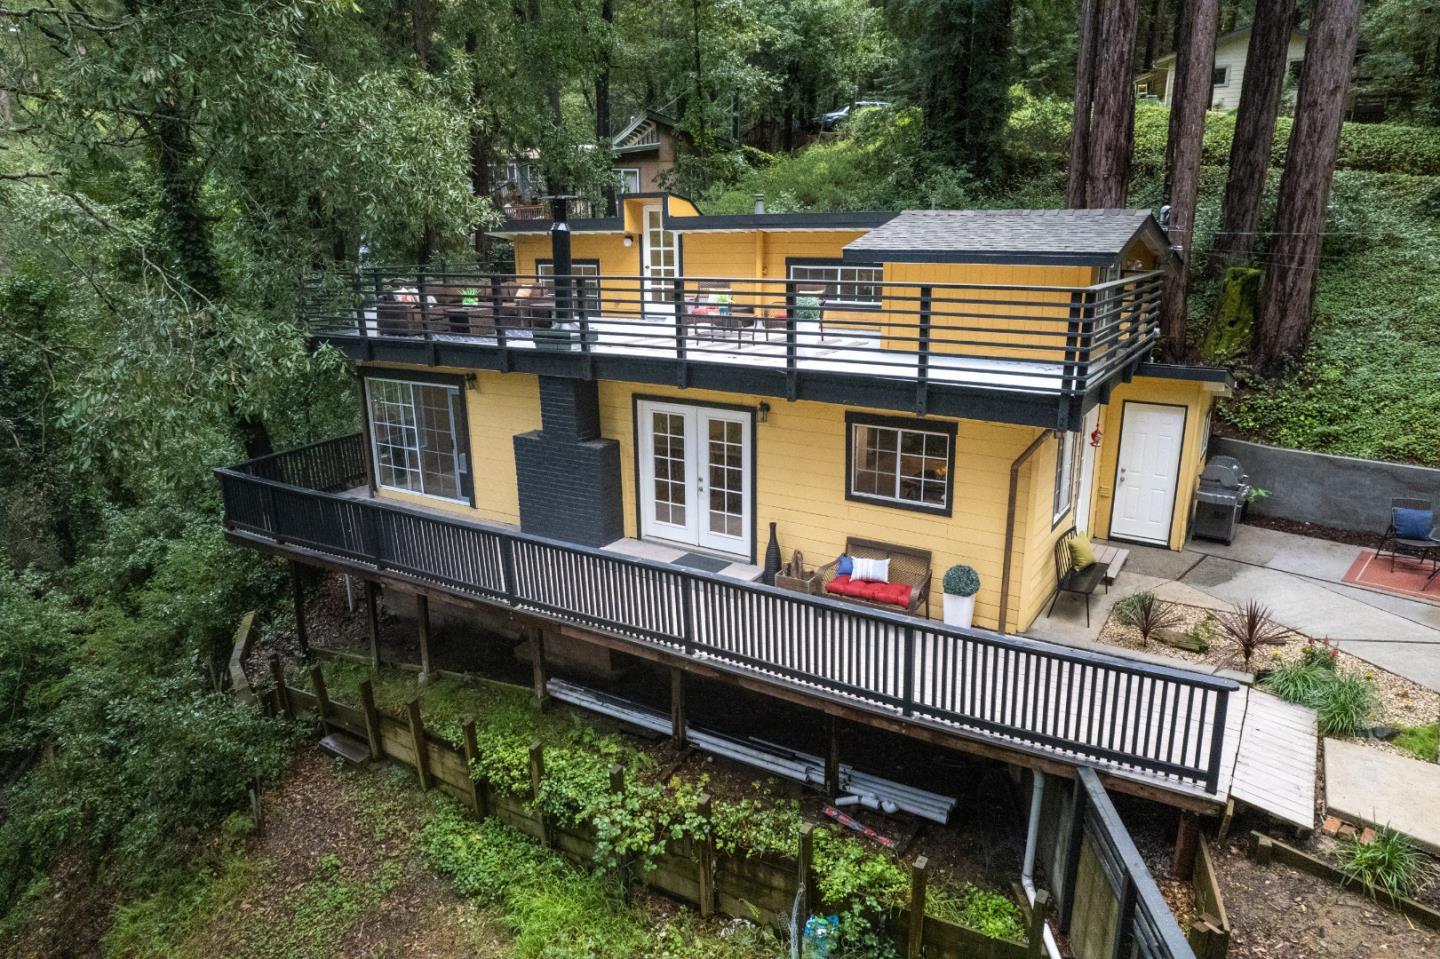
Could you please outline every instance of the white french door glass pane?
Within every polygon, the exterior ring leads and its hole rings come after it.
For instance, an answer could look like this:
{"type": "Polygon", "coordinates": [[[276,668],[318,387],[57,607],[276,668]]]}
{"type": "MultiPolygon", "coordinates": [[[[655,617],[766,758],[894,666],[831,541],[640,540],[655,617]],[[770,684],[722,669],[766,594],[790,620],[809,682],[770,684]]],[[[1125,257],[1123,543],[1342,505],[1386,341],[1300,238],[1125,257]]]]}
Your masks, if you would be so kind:
{"type": "Polygon", "coordinates": [[[680,527],[688,526],[687,516],[689,485],[686,466],[687,419],[683,414],[655,410],[650,418],[653,440],[653,462],[655,518],[657,522],[680,527]]]}
{"type": "Polygon", "coordinates": [[[708,425],[709,504],[707,514],[707,528],[711,533],[738,538],[743,536],[744,504],[744,483],[742,423],[711,418],[708,425]]]}

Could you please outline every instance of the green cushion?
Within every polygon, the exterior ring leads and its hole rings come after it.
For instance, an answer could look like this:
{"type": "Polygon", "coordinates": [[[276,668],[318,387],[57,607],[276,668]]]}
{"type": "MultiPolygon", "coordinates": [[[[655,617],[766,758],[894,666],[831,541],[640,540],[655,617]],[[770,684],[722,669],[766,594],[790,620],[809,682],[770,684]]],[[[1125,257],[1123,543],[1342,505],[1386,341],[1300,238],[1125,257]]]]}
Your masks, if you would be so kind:
{"type": "Polygon", "coordinates": [[[1067,543],[1073,567],[1077,570],[1087,568],[1095,563],[1096,559],[1091,542],[1087,534],[1077,534],[1067,543]]]}

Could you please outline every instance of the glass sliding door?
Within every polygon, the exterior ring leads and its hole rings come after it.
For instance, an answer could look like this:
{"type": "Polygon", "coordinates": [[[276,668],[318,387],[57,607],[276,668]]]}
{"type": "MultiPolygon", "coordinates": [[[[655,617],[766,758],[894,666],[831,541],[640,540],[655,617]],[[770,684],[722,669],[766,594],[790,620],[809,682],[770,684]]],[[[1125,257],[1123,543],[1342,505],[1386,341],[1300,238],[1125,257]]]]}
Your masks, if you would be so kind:
{"type": "Polygon", "coordinates": [[[374,474],[378,487],[454,501],[468,501],[469,486],[467,446],[459,425],[465,421],[459,405],[464,400],[458,386],[371,377],[365,379],[370,425],[374,474]]]}

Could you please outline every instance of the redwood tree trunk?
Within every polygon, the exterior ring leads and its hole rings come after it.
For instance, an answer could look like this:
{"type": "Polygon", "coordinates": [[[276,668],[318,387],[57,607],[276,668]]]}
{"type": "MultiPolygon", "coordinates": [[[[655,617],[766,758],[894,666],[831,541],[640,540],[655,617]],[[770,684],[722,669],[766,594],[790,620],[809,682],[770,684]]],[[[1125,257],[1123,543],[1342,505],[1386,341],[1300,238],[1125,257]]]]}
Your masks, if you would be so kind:
{"type": "Polygon", "coordinates": [[[1219,0],[1193,0],[1184,6],[1182,44],[1177,53],[1174,96],[1169,121],[1167,145],[1170,214],[1168,228],[1172,245],[1178,247],[1179,258],[1170,262],[1161,312],[1162,332],[1166,357],[1171,360],[1180,360],[1186,352],[1186,304],[1188,281],[1188,265],[1193,245],[1194,216],[1198,192],[1205,117],[1210,102],[1219,0]]]}
{"type": "Polygon", "coordinates": [[[1300,84],[1293,125],[1277,206],[1271,262],[1265,277],[1254,356],[1256,366],[1265,375],[1278,375],[1306,349],[1313,320],[1313,303],[1328,202],[1348,87],[1357,44],[1358,26],[1363,0],[1316,0],[1300,84]]]}
{"type": "Polygon", "coordinates": [[[1296,0],[1258,0],[1249,44],[1233,141],[1231,146],[1220,230],[1210,253],[1209,272],[1217,277],[1232,263],[1245,261],[1253,249],[1269,166],[1277,115],[1288,63],[1289,37],[1295,21],[1296,0]]]}
{"type": "Polygon", "coordinates": [[[1082,208],[1086,207],[1091,113],[1094,96],[1098,0],[1082,0],[1079,11],[1076,78],[1072,120],[1072,133],[1066,198],[1068,208],[1082,208]]]}
{"type": "MultiPolygon", "coordinates": [[[[614,8],[612,0],[601,0],[601,18],[605,25],[606,34],[594,87],[596,130],[597,143],[601,149],[608,149],[611,137],[610,99],[609,95],[611,58],[610,48],[611,36],[610,31],[614,18],[614,8]]],[[[617,213],[617,185],[612,177],[605,189],[605,204],[607,216],[617,213]]]]}
{"type": "Polygon", "coordinates": [[[1133,70],[1138,0],[1115,0],[1100,4],[1097,34],[1095,80],[1087,166],[1086,206],[1093,208],[1116,208],[1125,205],[1133,148],[1133,128],[1135,97],[1133,70]]]}

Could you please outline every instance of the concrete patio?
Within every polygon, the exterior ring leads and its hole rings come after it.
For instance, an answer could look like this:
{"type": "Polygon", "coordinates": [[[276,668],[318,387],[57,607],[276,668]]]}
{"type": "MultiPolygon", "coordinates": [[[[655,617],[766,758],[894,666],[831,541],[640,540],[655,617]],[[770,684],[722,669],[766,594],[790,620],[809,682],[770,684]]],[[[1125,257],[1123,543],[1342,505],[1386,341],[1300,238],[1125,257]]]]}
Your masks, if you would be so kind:
{"type": "MultiPolygon", "coordinates": [[[[1107,595],[1102,592],[1093,598],[1092,626],[1086,629],[1082,607],[1074,597],[1062,597],[1049,618],[1042,614],[1026,635],[1088,648],[1102,648],[1096,639],[1115,600],[1146,589],[1169,601],[1220,609],[1255,598],[1270,607],[1275,620],[1307,635],[1329,638],[1349,653],[1434,690],[1440,690],[1440,586],[1436,590],[1436,604],[1345,584],[1341,580],[1361,548],[1253,526],[1240,526],[1232,545],[1192,539],[1181,552],[1124,544],[1130,551],[1129,561],[1107,595]]],[[[1166,657],[1127,651],[1127,655],[1163,662],[1174,662],[1166,657]]]]}

